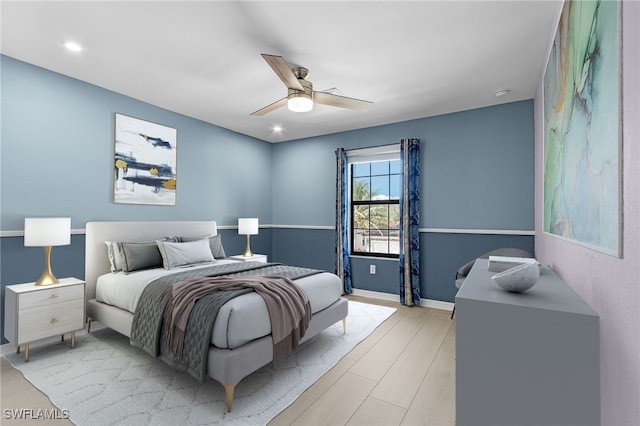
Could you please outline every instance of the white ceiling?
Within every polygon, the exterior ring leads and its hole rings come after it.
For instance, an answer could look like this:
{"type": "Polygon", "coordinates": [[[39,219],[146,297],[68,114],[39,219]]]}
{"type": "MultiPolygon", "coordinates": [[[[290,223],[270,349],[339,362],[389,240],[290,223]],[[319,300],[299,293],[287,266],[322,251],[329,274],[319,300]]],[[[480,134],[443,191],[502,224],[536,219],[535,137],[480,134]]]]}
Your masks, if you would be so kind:
{"type": "Polygon", "coordinates": [[[105,1],[35,2],[1,1],[1,53],[185,115],[270,142],[279,142],[402,121],[532,98],[543,67],[563,0],[543,1],[279,1],[226,2],[212,1],[139,1],[119,2],[105,1]],[[375,102],[367,112],[358,112],[317,104],[310,113],[295,113],[283,108],[259,118],[248,114],[286,96],[285,86],[259,54],[283,55],[290,65],[307,66],[315,91],[337,87],[343,95],[375,102]],[[62,44],[71,39],[85,47],[81,53],[66,52],[62,44]],[[494,91],[505,88],[512,90],[507,96],[496,98],[494,91]],[[274,125],[283,126],[280,135],[271,129],[274,125]]]}

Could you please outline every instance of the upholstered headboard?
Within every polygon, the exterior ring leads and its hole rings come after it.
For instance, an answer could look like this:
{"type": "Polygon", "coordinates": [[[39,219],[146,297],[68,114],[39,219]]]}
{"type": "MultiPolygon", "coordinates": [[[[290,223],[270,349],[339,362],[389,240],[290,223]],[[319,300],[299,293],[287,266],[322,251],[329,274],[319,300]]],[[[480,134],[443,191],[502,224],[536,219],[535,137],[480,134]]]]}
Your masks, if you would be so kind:
{"type": "Polygon", "coordinates": [[[85,266],[86,294],[87,300],[94,299],[96,282],[97,278],[101,275],[110,272],[110,266],[105,241],[134,242],[152,241],[166,237],[178,236],[191,237],[217,235],[217,226],[215,221],[165,221],[133,222],[115,221],[117,222],[88,222],[86,226],[85,266]]]}

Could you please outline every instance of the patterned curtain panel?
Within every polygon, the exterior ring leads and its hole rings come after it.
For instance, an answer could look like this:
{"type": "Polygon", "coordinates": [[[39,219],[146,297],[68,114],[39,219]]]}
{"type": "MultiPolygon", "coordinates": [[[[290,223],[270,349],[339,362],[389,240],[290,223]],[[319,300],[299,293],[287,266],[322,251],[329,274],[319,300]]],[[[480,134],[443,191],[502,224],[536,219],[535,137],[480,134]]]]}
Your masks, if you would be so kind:
{"type": "Polygon", "coordinates": [[[342,147],[336,150],[337,163],[336,206],[336,273],[342,280],[345,294],[352,294],[352,286],[350,262],[348,247],[349,247],[348,220],[348,176],[347,172],[348,162],[346,151],[342,147]]]}
{"type": "Polygon", "coordinates": [[[400,277],[400,300],[402,304],[409,306],[420,306],[420,286],[419,275],[420,271],[419,262],[420,258],[419,237],[420,176],[420,141],[416,139],[403,139],[401,143],[400,154],[403,171],[403,182],[400,194],[400,253],[399,257],[400,277]]]}

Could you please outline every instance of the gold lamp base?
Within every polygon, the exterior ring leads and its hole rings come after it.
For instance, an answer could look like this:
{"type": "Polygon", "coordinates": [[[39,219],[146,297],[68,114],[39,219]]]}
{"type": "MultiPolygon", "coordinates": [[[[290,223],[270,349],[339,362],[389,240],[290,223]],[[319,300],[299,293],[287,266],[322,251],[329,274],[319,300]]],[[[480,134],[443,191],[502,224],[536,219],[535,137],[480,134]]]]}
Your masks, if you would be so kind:
{"type": "Polygon", "coordinates": [[[35,286],[44,286],[58,284],[59,280],[55,277],[51,269],[50,255],[51,253],[51,246],[44,246],[45,254],[45,262],[44,269],[40,278],[36,281],[35,286]]]}
{"type": "Polygon", "coordinates": [[[246,249],[243,255],[245,257],[252,257],[253,255],[250,248],[250,235],[248,234],[246,235],[247,239],[246,249]]]}

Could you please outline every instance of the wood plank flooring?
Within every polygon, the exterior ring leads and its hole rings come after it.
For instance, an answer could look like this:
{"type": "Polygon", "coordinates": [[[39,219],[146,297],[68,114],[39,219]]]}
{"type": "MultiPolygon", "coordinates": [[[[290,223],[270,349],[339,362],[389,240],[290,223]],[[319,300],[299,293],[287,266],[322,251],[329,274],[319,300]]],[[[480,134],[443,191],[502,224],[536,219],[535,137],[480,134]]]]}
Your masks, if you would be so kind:
{"type": "MultiPolygon", "coordinates": [[[[273,426],[288,425],[455,425],[455,321],[450,320],[450,312],[428,308],[408,308],[397,303],[359,297],[348,296],[352,300],[395,307],[397,311],[335,366],[309,388],[291,405],[274,418],[269,424],[273,426]]],[[[46,396],[31,385],[6,360],[2,359],[0,408],[54,408],[46,396]]],[[[2,424],[46,424],[50,421],[19,422],[2,417],[2,424]]],[[[66,420],[50,420],[57,425],[72,424],[66,420]]]]}
{"type": "Polygon", "coordinates": [[[319,380],[306,390],[294,403],[284,410],[270,422],[270,426],[295,425],[435,425],[442,426],[455,425],[455,321],[450,319],[451,312],[428,308],[410,308],[392,302],[349,296],[351,300],[397,307],[396,312],[319,380]]]}
{"type": "Polygon", "coordinates": [[[17,419],[10,416],[5,410],[18,409],[32,409],[35,414],[39,409],[46,410],[52,410],[56,408],[50,401],[47,396],[31,385],[18,370],[14,369],[6,359],[1,358],[1,370],[0,406],[2,410],[0,423],[4,426],[13,425],[45,425],[54,424],[58,426],[69,425],[73,425],[68,419],[17,419]]]}

